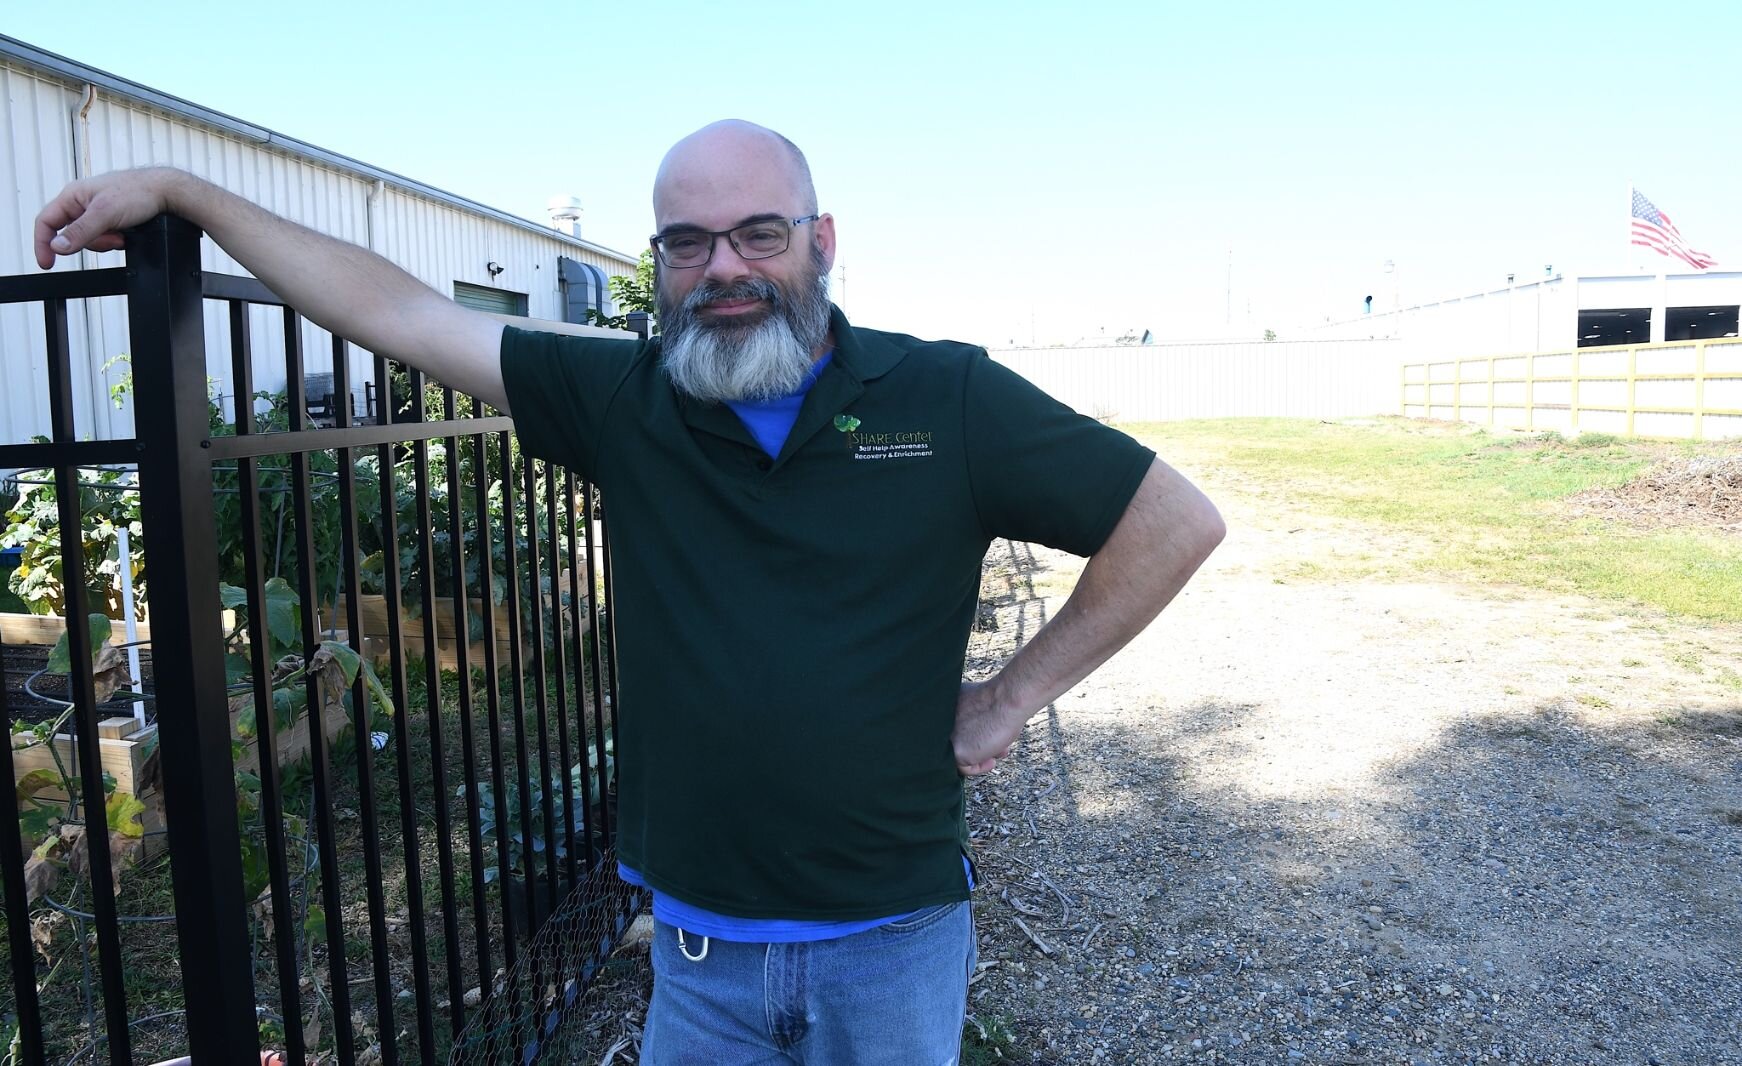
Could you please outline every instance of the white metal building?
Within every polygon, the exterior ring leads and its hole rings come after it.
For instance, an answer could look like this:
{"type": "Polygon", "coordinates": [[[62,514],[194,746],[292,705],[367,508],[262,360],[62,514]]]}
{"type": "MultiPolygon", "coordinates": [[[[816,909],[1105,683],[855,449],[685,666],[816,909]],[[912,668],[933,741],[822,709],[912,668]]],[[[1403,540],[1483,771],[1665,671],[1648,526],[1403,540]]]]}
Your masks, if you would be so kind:
{"type": "Polygon", "coordinates": [[[1397,338],[1411,359],[1481,356],[1602,346],[1718,339],[1737,336],[1742,306],[1742,272],[1709,271],[1705,273],[1565,276],[1558,274],[1454,298],[1383,310],[1315,328],[1310,334],[1323,338],[1397,338]]]}
{"type": "MultiPolygon", "coordinates": [[[[611,313],[605,282],[609,276],[633,274],[636,257],[580,239],[577,233],[535,223],[0,36],[0,182],[0,274],[36,272],[30,245],[35,214],[63,185],[82,176],[144,165],[174,165],[205,178],[315,230],[370,247],[438,290],[471,305],[552,322],[583,323],[588,307],[611,313]]],[[[103,367],[129,347],[125,309],[120,299],[78,301],[69,308],[77,422],[82,435],[105,437],[131,434],[131,415],[110,405],[107,394],[123,369],[103,367]]],[[[49,430],[42,313],[33,307],[0,307],[0,442],[17,443],[49,430]]],[[[255,308],[256,387],[269,390],[283,387],[282,348],[275,311],[255,308]]],[[[207,346],[214,391],[230,396],[226,329],[221,306],[208,307],[207,346]]],[[[330,369],[330,344],[321,330],[307,325],[304,343],[310,373],[330,369]]],[[[58,270],[121,265],[121,253],[87,254],[59,263],[58,270]]],[[[247,273],[207,239],[202,262],[207,270],[247,273]]],[[[368,355],[356,352],[350,380],[361,383],[368,376],[368,355]]],[[[359,383],[351,402],[361,414],[366,403],[359,383]]]]}

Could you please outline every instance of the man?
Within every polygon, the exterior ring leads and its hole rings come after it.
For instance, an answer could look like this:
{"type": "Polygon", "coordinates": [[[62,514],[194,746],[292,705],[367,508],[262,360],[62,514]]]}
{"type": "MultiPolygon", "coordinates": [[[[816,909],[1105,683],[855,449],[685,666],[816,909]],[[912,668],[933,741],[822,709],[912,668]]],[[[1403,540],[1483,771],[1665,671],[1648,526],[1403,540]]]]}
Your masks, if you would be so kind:
{"type": "Polygon", "coordinates": [[[826,299],[837,242],[833,216],[819,211],[804,155],[779,134],[744,122],[720,122],[681,140],[662,161],[653,190],[662,337],[647,343],[579,339],[510,328],[461,308],[365,250],[311,233],[185,174],[151,169],[70,185],[37,219],[37,259],[120,246],[119,231],[166,210],[189,218],[307,317],[369,349],[402,359],[513,414],[525,451],[571,466],[601,485],[612,509],[620,667],[619,852],[623,875],[655,893],[654,986],[643,1063],[954,1064],[974,952],[961,778],[990,772],[1036,713],[1125,645],[1178,591],[1224,535],[1216,509],[1186,480],[1128,437],[1068,411],[971,347],[855,328],[826,299]],[[993,536],[1040,541],[1091,557],[1070,601],[991,681],[960,681],[982,557],[993,536]]]}

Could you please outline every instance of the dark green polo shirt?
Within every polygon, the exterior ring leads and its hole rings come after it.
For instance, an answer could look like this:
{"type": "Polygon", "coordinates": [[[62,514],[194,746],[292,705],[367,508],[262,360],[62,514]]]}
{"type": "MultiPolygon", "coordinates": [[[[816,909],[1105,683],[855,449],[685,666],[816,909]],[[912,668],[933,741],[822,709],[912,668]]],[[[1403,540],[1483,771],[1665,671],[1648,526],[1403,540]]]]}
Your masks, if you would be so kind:
{"type": "Polygon", "coordinates": [[[619,852],[651,886],[687,903],[740,918],[871,919],[965,897],[962,787],[950,740],[983,556],[993,537],[1039,542],[1085,556],[1099,549],[1123,512],[1154,455],[1125,435],[1075,414],[972,346],[852,328],[836,310],[834,356],[809,392],[782,452],[770,461],[731,409],[678,395],[658,365],[659,342],[595,340],[508,328],[502,342],[502,373],[524,451],[568,466],[601,486],[611,519],[615,625],[619,646],[619,852]]]}

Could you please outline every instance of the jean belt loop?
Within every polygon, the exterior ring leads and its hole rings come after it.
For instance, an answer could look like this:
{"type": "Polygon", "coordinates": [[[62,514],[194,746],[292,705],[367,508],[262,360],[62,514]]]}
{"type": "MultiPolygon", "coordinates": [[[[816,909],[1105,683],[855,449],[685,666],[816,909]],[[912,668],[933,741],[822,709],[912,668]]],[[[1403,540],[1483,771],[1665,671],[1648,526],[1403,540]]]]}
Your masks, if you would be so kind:
{"type": "Polygon", "coordinates": [[[685,938],[685,931],[681,928],[677,928],[677,939],[680,952],[686,960],[695,963],[699,963],[707,957],[710,946],[710,938],[704,935],[700,952],[696,954],[690,954],[685,938]]]}

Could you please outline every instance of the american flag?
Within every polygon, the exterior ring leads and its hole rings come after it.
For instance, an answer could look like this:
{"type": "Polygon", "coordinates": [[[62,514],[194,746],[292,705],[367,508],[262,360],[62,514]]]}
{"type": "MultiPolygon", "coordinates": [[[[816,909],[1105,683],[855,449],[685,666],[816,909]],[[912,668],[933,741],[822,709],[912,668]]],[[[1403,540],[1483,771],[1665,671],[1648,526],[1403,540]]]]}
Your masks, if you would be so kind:
{"type": "Polygon", "coordinates": [[[1660,254],[1681,259],[1693,268],[1702,270],[1716,265],[1716,261],[1706,254],[1690,248],[1670,219],[1635,189],[1632,193],[1631,214],[1631,244],[1656,249],[1660,254]]]}

